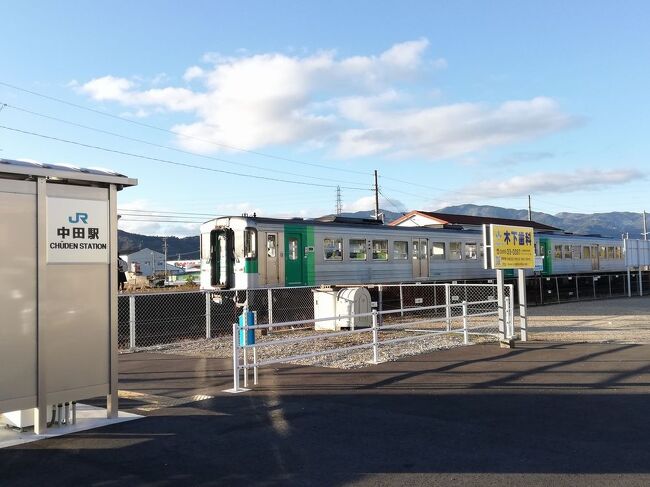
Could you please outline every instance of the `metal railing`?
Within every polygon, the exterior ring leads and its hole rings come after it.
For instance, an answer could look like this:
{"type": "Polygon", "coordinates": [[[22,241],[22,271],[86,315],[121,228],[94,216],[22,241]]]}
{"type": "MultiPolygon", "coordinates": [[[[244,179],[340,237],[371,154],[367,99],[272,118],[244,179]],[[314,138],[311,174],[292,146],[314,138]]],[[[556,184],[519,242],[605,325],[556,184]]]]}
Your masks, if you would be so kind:
{"type": "MultiPolygon", "coordinates": [[[[347,354],[361,350],[372,349],[372,357],[368,363],[376,364],[380,362],[380,349],[387,346],[429,338],[433,335],[458,334],[462,336],[464,345],[469,344],[469,335],[489,335],[508,340],[514,337],[514,323],[512,309],[512,286],[507,286],[505,321],[500,330],[497,298],[478,301],[451,303],[447,301],[443,304],[415,307],[405,310],[403,306],[397,309],[378,311],[374,309],[369,313],[350,314],[280,323],[251,324],[247,322],[249,314],[244,312],[242,324],[234,323],[232,329],[233,388],[226,391],[234,393],[248,391],[249,370],[253,370],[253,384],[258,384],[258,371],[260,367],[284,363],[292,363],[323,356],[347,354]],[[350,324],[363,317],[372,317],[371,327],[343,331],[321,332],[300,336],[289,336],[282,334],[280,338],[270,338],[268,334],[261,342],[255,339],[256,330],[262,332],[276,327],[285,328],[296,326],[315,328],[316,323],[343,320],[350,324]],[[350,342],[331,348],[302,351],[298,353],[282,353],[286,350],[292,350],[292,346],[337,339],[357,337],[367,335],[367,340],[363,343],[350,342]],[[265,349],[275,351],[265,358],[258,355],[265,349]],[[402,319],[406,311],[409,316],[407,320],[402,319]],[[241,384],[241,373],[244,372],[242,389],[241,384]],[[401,332],[401,336],[396,336],[394,332],[401,332]]],[[[496,295],[495,285],[477,285],[491,288],[496,295]]],[[[444,292],[448,293],[450,289],[446,287],[444,292]]]]}
{"type": "MultiPolygon", "coordinates": [[[[141,293],[120,295],[118,301],[119,349],[133,351],[183,342],[207,339],[221,339],[230,336],[232,324],[241,314],[244,303],[255,313],[258,324],[268,324],[271,332],[282,327],[298,328],[302,326],[295,322],[314,323],[314,287],[292,287],[243,290],[141,293]]],[[[398,318],[417,315],[419,307],[436,306],[436,314],[449,320],[460,314],[457,304],[467,301],[485,301],[496,297],[494,284],[446,284],[428,283],[424,284],[402,284],[358,286],[367,288],[381,320],[396,320],[396,316],[384,314],[383,311],[395,311],[398,318]]],[[[507,287],[509,296],[513,296],[511,288],[507,287]]]]}

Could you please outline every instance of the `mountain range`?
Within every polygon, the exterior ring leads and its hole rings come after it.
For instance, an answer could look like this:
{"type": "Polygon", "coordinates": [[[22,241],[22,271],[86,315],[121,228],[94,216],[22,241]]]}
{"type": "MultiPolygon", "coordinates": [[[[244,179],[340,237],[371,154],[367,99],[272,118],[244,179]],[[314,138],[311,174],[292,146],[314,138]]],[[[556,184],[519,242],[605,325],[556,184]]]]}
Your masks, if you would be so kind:
{"type": "MultiPolygon", "coordinates": [[[[625,212],[615,212],[588,214],[563,212],[553,215],[541,212],[532,212],[532,220],[562,229],[567,232],[579,234],[597,234],[610,237],[619,237],[625,233],[629,233],[630,238],[642,238],[643,226],[643,218],[641,213],[625,212]]],[[[436,212],[525,220],[529,219],[527,210],[521,210],[498,207],[494,206],[466,204],[441,208],[436,212]]],[[[156,251],[163,252],[163,237],[151,236],[125,232],[120,230],[118,236],[120,254],[128,254],[144,248],[149,248],[156,251]]],[[[198,259],[199,238],[198,236],[182,237],[167,237],[168,253],[168,260],[198,259]]],[[[352,213],[342,213],[343,216],[362,218],[371,218],[374,211],[360,211],[352,213]]],[[[399,217],[403,214],[386,210],[381,210],[384,214],[385,221],[389,222],[399,217]]]]}

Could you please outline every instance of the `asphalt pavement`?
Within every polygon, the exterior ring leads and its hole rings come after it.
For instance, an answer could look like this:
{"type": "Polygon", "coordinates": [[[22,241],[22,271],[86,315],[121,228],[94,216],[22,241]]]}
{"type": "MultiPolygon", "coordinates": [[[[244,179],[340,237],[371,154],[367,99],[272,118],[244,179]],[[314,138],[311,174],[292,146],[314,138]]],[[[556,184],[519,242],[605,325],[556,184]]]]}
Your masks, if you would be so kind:
{"type": "Polygon", "coordinates": [[[321,485],[326,486],[369,485],[650,485],[650,345],[534,342],[510,350],[487,344],[440,351],[356,370],[339,370],[289,365],[261,370],[259,385],[250,392],[234,395],[220,392],[231,386],[230,361],[146,353],[120,356],[121,409],[146,415],[144,419],[0,450],[0,486],[75,485],[112,486],[235,485],[321,485]]]}

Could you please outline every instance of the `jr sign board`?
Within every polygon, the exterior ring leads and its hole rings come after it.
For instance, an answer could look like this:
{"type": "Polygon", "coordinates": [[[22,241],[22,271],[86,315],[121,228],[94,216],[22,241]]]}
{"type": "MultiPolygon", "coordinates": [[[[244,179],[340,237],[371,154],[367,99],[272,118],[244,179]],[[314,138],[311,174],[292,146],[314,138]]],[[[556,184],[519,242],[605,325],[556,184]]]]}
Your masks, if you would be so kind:
{"type": "Polygon", "coordinates": [[[533,228],[516,226],[491,224],[488,226],[484,224],[484,242],[486,251],[485,255],[486,261],[484,267],[494,269],[518,269],[535,268],[535,254],[533,228]]]}
{"type": "Polygon", "coordinates": [[[110,263],[109,248],[109,210],[107,201],[88,200],[53,197],[47,197],[47,263],[91,263],[106,264],[110,263]]]}

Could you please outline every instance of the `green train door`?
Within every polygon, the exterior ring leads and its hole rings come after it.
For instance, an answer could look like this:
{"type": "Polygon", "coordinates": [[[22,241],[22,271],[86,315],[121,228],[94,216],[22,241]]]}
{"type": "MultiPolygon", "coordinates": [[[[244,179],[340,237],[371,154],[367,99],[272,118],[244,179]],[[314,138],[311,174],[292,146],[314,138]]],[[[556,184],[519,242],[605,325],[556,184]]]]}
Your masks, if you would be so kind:
{"type": "Polygon", "coordinates": [[[550,240],[546,238],[540,238],[539,243],[540,247],[539,252],[543,257],[543,262],[542,275],[548,275],[552,274],[552,250],[550,240]]]}
{"type": "Polygon", "coordinates": [[[298,286],[305,285],[304,267],[303,263],[304,259],[304,247],[301,233],[293,233],[289,232],[285,234],[285,286],[298,286]]]}

